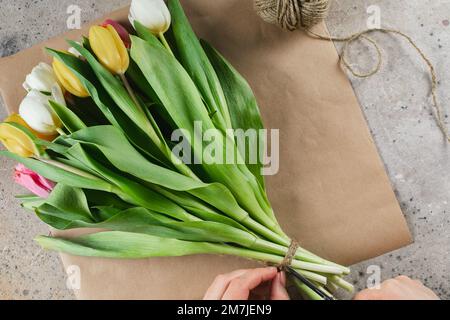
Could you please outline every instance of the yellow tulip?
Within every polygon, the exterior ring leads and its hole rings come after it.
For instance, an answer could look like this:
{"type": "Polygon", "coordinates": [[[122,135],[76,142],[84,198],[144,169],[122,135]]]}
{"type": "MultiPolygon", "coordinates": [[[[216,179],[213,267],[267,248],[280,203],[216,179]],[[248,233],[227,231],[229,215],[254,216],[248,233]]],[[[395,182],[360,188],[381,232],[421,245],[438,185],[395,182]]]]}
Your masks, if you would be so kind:
{"type": "Polygon", "coordinates": [[[113,73],[119,75],[124,75],[129,66],[129,55],[124,43],[117,32],[112,25],[107,25],[106,27],[96,26],[91,27],[89,34],[89,40],[92,49],[103,66],[113,73]]]}
{"type": "Polygon", "coordinates": [[[14,113],[4,120],[4,122],[13,123],[15,123],[21,125],[26,128],[36,136],[37,138],[48,141],[52,141],[58,136],[56,135],[45,135],[38,132],[32,129],[24,120],[19,114],[15,113],[14,113]]]}
{"type": "Polygon", "coordinates": [[[9,151],[17,155],[28,158],[35,156],[39,156],[39,151],[34,142],[31,136],[27,133],[14,126],[14,124],[9,122],[5,122],[0,124],[0,140],[9,151]]]}
{"type": "Polygon", "coordinates": [[[88,92],[76,75],[62,62],[55,58],[53,61],[53,69],[61,86],[72,94],[81,98],[84,98],[89,96],[88,92]]]}

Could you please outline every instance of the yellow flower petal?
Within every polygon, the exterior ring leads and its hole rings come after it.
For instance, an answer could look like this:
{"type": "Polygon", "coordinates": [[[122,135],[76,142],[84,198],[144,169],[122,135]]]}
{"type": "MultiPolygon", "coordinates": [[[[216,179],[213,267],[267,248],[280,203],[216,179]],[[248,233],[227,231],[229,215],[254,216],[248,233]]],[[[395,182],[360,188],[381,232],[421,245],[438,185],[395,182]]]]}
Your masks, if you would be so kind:
{"type": "Polygon", "coordinates": [[[55,58],[53,61],[53,68],[58,80],[63,88],[64,88],[72,94],[79,97],[84,98],[90,96],[86,89],[76,75],[62,62],[55,58]]]}
{"type": "Polygon", "coordinates": [[[0,124],[0,140],[9,151],[23,157],[27,158],[39,155],[39,151],[30,135],[16,127],[11,123],[4,122],[0,124]]]}
{"type": "Polygon", "coordinates": [[[121,63],[120,68],[121,66],[120,74],[124,74],[127,70],[129,66],[129,55],[125,45],[123,41],[115,28],[111,25],[107,25],[106,29],[107,28],[111,34],[112,38],[114,39],[115,45],[118,52],[121,60],[121,63]]]}
{"type": "Polygon", "coordinates": [[[32,129],[23,119],[19,114],[15,113],[13,113],[3,121],[6,122],[10,122],[18,124],[23,126],[33,133],[37,138],[48,141],[52,141],[58,136],[56,135],[45,135],[38,132],[32,129]]]}
{"type": "Polygon", "coordinates": [[[115,29],[110,24],[106,27],[96,26],[91,27],[89,34],[89,39],[91,47],[97,57],[103,66],[113,73],[121,75],[125,73],[129,66],[129,57],[128,52],[123,42],[115,29]]]}

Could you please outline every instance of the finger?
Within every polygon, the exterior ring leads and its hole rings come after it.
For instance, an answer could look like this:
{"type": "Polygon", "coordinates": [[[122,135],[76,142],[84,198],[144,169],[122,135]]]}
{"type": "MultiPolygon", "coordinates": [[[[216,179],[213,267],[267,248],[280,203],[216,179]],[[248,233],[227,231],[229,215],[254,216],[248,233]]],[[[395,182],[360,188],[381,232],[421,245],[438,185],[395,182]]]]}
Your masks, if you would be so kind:
{"type": "Polygon", "coordinates": [[[282,272],[283,273],[278,273],[276,277],[274,278],[272,282],[271,295],[271,300],[290,300],[289,294],[288,293],[285,287],[286,285],[286,277],[284,273],[282,272]]]}
{"type": "Polygon", "coordinates": [[[223,296],[222,300],[247,300],[249,297],[250,291],[258,286],[262,283],[271,280],[275,277],[277,273],[277,268],[262,268],[251,270],[236,278],[231,281],[223,296]]]}
{"type": "Polygon", "coordinates": [[[244,274],[250,270],[244,269],[246,270],[238,270],[230,273],[217,276],[207,291],[204,297],[204,300],[221,300],[224,293],[228,287],[229,283],[234,279],[244,274]]]}
{"type": "Polygon", "coordinates": [[[271,289],[272,285],[270,281],[263,283],[254,289],[250,291],[249,300],[269,300],[270,298],[271,289]]]}

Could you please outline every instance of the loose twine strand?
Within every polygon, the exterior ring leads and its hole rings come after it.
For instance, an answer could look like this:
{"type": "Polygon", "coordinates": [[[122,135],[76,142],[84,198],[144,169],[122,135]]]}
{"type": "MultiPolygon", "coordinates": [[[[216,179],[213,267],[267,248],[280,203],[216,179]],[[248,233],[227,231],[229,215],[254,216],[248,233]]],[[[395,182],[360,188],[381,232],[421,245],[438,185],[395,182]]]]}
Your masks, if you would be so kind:
{"type": "Polygon", "coordinates": [[[259,16],[266,22],[277,25],[284,29],[292,31],[298,29],[302,29],[309,35],[317,39],[344,43],[340,56],[340,65],[347,70],[354,76],[360,78],[368,78],[379,72],[383,63],[383,55],[379,43],[366,35],[377,32],[396,35],[405,39],[418,53],[428,67],[431,80],[431,87],[432,105],[435,110],[435,115],[438,126],[445,138],[450,144],[450,136],[443,118],[443,109],[437,98],[437,91],[438,83],[436,70],[431,61],[410,36],[398,30],[382,28],[365,30],[346,37],[335,37],[318,34],[312,31],[310,28],[320,22],[327,17],[328,12],[330,5],[330,0],[254,0],[254,7],[259,16]],[[357,71],[347,60],[348,52],[351,44],[359,40],[364,40],[368,42],[376,49],[377,55],[377,62],[373,69],[364,73],[357,71]]]}

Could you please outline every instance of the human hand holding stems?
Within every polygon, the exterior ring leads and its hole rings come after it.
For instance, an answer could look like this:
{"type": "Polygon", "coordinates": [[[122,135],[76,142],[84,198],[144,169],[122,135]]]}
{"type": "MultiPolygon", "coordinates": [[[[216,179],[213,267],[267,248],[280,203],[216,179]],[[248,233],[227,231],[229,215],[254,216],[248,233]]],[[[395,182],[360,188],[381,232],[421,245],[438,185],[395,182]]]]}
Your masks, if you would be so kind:
{"type": "MultiPolygon", "coordinates": [[[[257,300],[261,299],[278,300],[289,300],[289,296],[286,289],[286,277],[284,273],[280,272],[275,268],[260,268],[256,269],[238,270],[230,273],[217,276],[205,295],[204,300],[257,300]]],[[[389,279],[382,283],[379,289],[367,289],[360,292],[355,296],[354,300],[439,300],[439,297],[431,290],[423,285],[420,281],[412,279],[406,276],[400,276],[394,279],[389,279]]]]}

